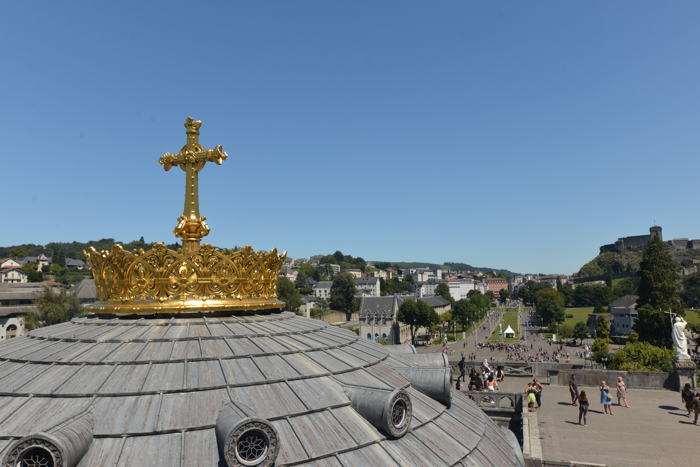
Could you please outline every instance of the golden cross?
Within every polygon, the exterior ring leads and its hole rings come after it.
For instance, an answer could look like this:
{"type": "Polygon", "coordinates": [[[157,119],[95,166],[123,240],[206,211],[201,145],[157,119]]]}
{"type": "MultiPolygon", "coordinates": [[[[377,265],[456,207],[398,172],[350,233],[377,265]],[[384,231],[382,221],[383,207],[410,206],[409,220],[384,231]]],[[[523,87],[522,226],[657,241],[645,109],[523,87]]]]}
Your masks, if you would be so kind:
{"type": "Polygon", "coordinates": [[[189,116],[185,122],[187,141],[178,154],[165,153],[159,158],[159,163],[163,165],[166,172],[173,166],[178,166],[186,173],[185,196],[183,215],[178,218],[178,223],[173,232],[177,237],[183,238],[183,251],[190,253],[199,249],[201,238],[209,233],[210,229],[205,221],[206,217],[200,216],[199,209],[198,184],[198,173],[207,162],[216,162],[219,166],[228,156],[222,149],[221,144],[212,149],[206,149],[198,143],[199,129],[202,125],[202,121],[195,121],[189,116]]]}

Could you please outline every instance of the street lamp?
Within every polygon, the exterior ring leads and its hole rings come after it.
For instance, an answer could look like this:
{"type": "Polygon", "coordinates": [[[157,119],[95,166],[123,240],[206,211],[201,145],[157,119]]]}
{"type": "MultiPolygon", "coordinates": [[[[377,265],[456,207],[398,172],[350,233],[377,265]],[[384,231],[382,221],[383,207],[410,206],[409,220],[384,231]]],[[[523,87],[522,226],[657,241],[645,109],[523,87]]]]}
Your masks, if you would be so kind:
{"type": "Polygon", "coordinates": [[[608,360],[608,357],[605,356],[601,358],[602,361],[604,366],[604,370],[608,369],[606,368],[606,364],[608,360]]]}

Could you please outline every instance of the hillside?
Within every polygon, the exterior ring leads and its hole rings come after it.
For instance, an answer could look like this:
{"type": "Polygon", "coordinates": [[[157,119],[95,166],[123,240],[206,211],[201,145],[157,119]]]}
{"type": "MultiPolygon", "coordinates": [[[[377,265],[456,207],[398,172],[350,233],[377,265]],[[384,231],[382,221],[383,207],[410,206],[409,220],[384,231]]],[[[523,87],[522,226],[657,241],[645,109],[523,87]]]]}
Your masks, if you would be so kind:
{"type": "MultiPolygon", "coordinates": [[[[111,238],[98,240],[93,240],[86,242],[50,242],[45,245],[29,244],[16,245],[4,247],[0,245],[0,258],[12,257],[15,258],[21,258],[27,256],[37,256],[43,253],[50,257],[57,251],[61,251],[66,257],[78,259],[83,258],[82,252],[88,248],[93,247],[99,250],[110,250],[115,243],[120,243],[128,250],[132,250],[138,248],[149,248],[154,244],[145,242],[142,237],[141,239],[129,242],[118,242],[111,238]]],[[[170,248],[177,248],[177,244],[166,245],[170,248]]]]}
{"type": "Polygon", "coordinates": [[[489,274],[494,273],[498,276],[505,277],[511,277],[517,275],[517,273],[504,269],[499,269],[484,267],[477,267],[462,263],[446,262],[443,264],[420,262],[402,262],[380,261],[372,261],[376,265],[381,265],[382,268],[390,267],[401,268],[427,268],[434,269],[457,270],[467,270],[484,274],[489,274]]]}
{"type": "MultiPolygon", "coordinates": [[[[593,259],[582,266],[577,275],[580,278],[587,278],[613,276],[613,277],[638,272],[643,252],[641,248],[620,253],[614,252],[604,252],[599,254],[593,259]]],[[[700,260],[700,250],[682,249],[675,249],[669,246],[669,251],[680,267],[687,267],[693,265],[695,260],[700,260]]]]}

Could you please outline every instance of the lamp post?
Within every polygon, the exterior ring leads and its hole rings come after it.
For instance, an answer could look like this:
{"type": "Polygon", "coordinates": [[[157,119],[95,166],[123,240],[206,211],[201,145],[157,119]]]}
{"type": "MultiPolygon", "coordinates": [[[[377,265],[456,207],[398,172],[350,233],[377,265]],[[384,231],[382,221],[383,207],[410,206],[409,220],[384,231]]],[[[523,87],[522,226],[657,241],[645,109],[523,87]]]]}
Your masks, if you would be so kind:
{"type": "Polygon", "coordinates": [[[606,370],[607,369],[606,364],[608,360],[608,357],[605,356],[601,358],[602,361],[604,366],[604,370],[606,370]]]}

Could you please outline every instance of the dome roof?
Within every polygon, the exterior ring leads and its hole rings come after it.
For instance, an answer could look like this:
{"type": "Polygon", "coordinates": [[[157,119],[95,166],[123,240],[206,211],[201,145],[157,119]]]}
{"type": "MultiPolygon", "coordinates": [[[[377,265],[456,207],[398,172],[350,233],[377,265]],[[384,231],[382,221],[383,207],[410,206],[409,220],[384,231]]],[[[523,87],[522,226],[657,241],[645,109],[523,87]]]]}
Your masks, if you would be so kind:
{"type": "MultiPolygon", "coordinates": [[[[286,312],[268,314],[175,316],[169,319],[88,316],[33,331],[28,335],[0,343],[0,454],[4,463],[34,441],[53,445],[56,465],[105,466],[199,466],[238,465],[417,465],[523,465],[522,455],[513,434],[497,426],[467,396],[450,393],[446,358],[441,354],[393,353],[391,348],[364,341],[352,332],[286,312]],[[239,437],[239,419],[258,429],[246,433],[263,433],[263,445],[239,437]],[[239,443],[230,453],[227,439],[239,443]],[[392,403],[389,415],[381,409],[392,403]]],[[[397,352],[413,351],[410,347],[397,346],[397,352]]]]}
{"type": "Polygon", "coordinates": [[[524,465],[521,451],[514,434],[497,426],[467,397],[450,393],[450,367],[444,354],[416,355],[413,346],[382,346],[361,340],[355,333],[279,310],[284,304],[276,298],[275,285],[285,254],[254,252],[249,246],[234,252],[199,244],[210,229],[199,212],[198,173],[208,161],[220,164],[227,156],[220,146],[207,150],[197,142],[202,122],[186,119],[187,143],[178,154],[165,153],[160,160],[166,170],[178,165],[186,174],[185,205],[174,232],[182,241],[182,248],[173,251],[158,243],[152,249],[129,252],[117,245],[110,251],[88,250],[98,299],[89,316],[32,331],[29,335],[0,343],[0,460],[1,466],[33,465],[51,467],[100,466],[150,467],[311,465],[347,466],[420,465],[524,465]]]}

